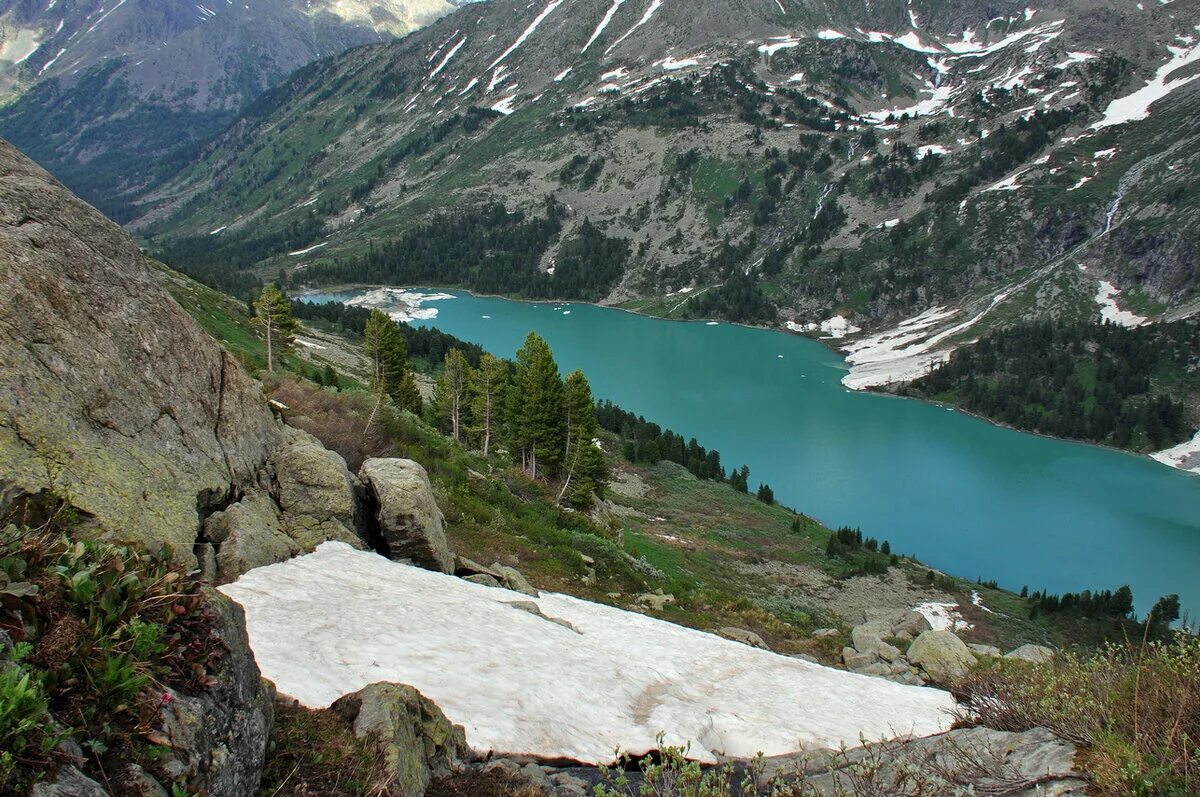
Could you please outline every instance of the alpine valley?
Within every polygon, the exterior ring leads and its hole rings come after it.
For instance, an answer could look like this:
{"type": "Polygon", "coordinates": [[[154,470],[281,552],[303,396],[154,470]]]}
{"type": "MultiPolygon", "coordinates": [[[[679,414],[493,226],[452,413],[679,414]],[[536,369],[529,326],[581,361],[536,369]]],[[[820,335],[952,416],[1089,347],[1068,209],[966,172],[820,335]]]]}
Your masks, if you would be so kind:
{"type": "Polygon", "coordinates": [[[1200,0],[0,0],[0,537],[0,797],[953,797],[1181,797],[1200,793],[1200,522],[1200,0]]]}

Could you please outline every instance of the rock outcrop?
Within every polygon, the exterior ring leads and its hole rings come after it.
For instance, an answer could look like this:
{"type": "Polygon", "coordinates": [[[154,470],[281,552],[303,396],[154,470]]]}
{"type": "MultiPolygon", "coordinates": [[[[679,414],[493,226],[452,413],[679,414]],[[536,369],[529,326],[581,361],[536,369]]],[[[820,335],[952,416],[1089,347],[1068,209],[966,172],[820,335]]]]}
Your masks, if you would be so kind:
{"type": "Polygon", "coordinates": [[[186,782],[192,790],[214,797],[240,797],[254,794],[258,787],[273,717],[274,686],[262,679],[249,645],[242,608],[216,591],[208,590],[206,594],[216,616],[216,633],[227,649],[208,689],[199,695],[174,694],[160,709],[162,733],[166,738],[168,751],[149,774],[161,773],[171,782],[186,782]]]}
{"type": "Polygon", "coordinates": [[[376,510],[376,518],[385,553],[392,559],[409,560],[422,567],[446,573],[454,573],[455,558],[446,541],[442,513],[436,502],[427,473],[421,465],[412,460],[389,458],[373,458],[365,461],[358,473],[376,510]]]}
{"type": "Polygon", "coordinates": [[[1073,766],[1077,748],[1042,728],[1016,733],[980,728],[965,728],[921,739],[874,744],[840,753],[825,751],[766,759],[764,777],[780,775],[784,781],[802,780],[807,789],[804,794],[1004,794],[1013,797],[1061,797],[1087,794],[1087,779],[1073,766]]]}
{"type": "Polygon", "coordinates": [[[1032,644],[1024,644],[1005,655],[1005,658],[1014,659],[1035,663],[1044,663],[1053,659],[1055,655],[1055,651],[1048,647],[1032,644]]]}
{"type": "Polygon", "coordinates": [[[198,565],[207,577],[227,582],[246,570],[310,551],[328,539],[360,546],[357,484],[341,458],[304,432],[286,427],[271,414],[258,383],[162,289],[159,273],[121,229],[77,198],[6,143],[0,142],[0,431],[0,504],[49,492],[73,505],[83,519],[82,533],[170,548],[178,560],[198,565]]]}
{"type": "Polygon", "coordinates": [[[331,708],[351,723],[356,737],[372,739],[377,746],[389,785],[388,794],[394,797],[422,797],[432,780],[463,771],[471,756],[462,727],[453,725],[436,705],[410,686],[380,681],[336,701],[331,708]]]}
{"type": "Polygon", "coordinates": [[[281,427],[265,405],[259,385],[170,298],[132,240],[117,226],[77,198],[5,142],[0,142],[0,379],[0,493],[10,496],[53,490],[65,496],[101,534],[148,543],[166,542],[179,557],[189,560],[203,515],[226,504],[238,485],[251,484],[280,439],[281,427]]]}

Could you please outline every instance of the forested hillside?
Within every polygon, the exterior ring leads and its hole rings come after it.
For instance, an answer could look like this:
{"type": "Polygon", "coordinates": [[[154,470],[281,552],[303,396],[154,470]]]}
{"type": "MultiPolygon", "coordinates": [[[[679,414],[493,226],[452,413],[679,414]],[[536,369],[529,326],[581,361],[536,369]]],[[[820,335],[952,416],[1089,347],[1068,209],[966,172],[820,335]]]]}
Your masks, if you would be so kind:
{"type": "Polygon", "coordinates": [[[1040,323],[1018,325],[993,333],[951,355],[949,362],[900,390],[905,395],[948,401],[976,413],[1022,429],[1142,451],[1160,450],[1192,436],[1200,410],[1194,402],[1200,390],[1200,322],[1188,321],[1131,329],[1115,325],[1040,323]]]}

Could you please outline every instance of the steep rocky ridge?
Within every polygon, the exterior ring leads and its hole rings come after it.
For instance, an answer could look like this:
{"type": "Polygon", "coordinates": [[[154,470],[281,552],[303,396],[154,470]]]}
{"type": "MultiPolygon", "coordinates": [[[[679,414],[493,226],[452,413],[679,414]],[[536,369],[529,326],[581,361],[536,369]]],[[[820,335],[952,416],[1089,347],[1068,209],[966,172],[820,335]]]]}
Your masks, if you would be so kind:
{"type": "Polygon", "coordinates": [[[257,0],[253,3],[163,3],[156,0],[85,0],[81,2],[35,3],[6,0],[0,4],[0,97],[15,104],[0,112],[0,133],[48,168],[79,193],[112,215],[121,215],[121,205],[112,195],[113,190],[141,185],[175,161],[168,154],[219,131],[243,107],[301,65],[357,46],[406,34],[452,9],[444,0],[329,0],[311,3],[297,0],[257,0]]]}

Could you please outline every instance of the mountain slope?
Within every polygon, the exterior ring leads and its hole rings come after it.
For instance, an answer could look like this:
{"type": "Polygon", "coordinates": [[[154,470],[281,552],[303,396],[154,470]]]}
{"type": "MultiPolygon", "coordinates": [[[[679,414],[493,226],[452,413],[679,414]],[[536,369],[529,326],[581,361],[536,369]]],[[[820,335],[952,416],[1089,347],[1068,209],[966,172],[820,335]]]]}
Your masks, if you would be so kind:
{"type": "Polygon", "coordinates": [[[309,67],[263,98],[177,177],[145,195],[138,227],[165,258],[233,289],[282,272],[296,283],[373,282],[452,283],[489,291],[595,299],[670,316],[720,316],[839,337],[865,329],[874,333],[848,338],[853,387],[876,386],[921,375],[958,345],[996,327],[1042,318],[1122,321],[1187,316],[1196,310],[1200,208],[1189,186],[1200,170],[1200,119],[1191,111],[1200,95],[1197,10],[1173,4],[1104,6],[1078,0],[1043,5],[956,3],[679,2],[672,0],[548,0],[520,9],[504,3],[472,4],[395,44],[358,49],[309,67]]]}
{"type": "Polygon", "coordinates": [[[246,104],[303,64],[357,45],[401,36],[453,8],[442,0],[418,0],[414,2],[350,0],[257,0],[253,4],[232,2],[180,4],[143,0],[91,0],[44,4],[6,0],[0,4],[0,90],[16,103],[0,115],[0,131],[91,200],[108,199],[106,211],[120,208],[111,200],[112,189],[141,184],[152,174],[146,160],[216,133],[246,104]]]}

